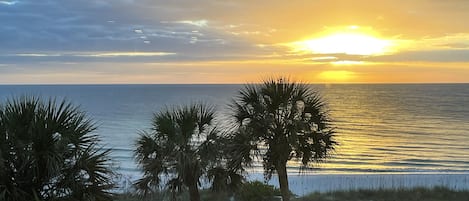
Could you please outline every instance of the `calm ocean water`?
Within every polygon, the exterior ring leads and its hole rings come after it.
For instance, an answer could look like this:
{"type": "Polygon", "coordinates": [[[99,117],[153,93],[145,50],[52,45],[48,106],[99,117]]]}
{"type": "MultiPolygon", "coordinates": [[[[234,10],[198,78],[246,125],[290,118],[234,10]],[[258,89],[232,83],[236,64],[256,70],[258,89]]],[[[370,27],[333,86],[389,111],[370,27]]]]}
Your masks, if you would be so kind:
{"type": "MultiPolygon", "coordinates": [[[[381,173],[469,173],[469,84],[385,84],[343,85],[333,84],[331,85],[310,85],[315,89],[320,91],[326,101],[338,132],[337,140],[341,143],[333,157],[325,163],[312,165],[311,173],[342,174],[381,173]]],[[[18,95],[36,95],[44,97],[52,96],[67,99],[81,106],[99,125],[98,131],[106,146],[113,149],[112,155],[120,172],[125,175],[138,175],[139,172],[135,163],[132,150],[139,131],[149,128],[152,114],[167,105],[202,101],[216,105],[222,115],[227,113],[226,105],[243,85],[33,85],[0,85],[0,101],[18,95]]],[[[289,165],[291,171],[295,171],[299,164],[293,161],[289,165]]],[[[256,167],[253,171],[262,170],[256,167]]]]}

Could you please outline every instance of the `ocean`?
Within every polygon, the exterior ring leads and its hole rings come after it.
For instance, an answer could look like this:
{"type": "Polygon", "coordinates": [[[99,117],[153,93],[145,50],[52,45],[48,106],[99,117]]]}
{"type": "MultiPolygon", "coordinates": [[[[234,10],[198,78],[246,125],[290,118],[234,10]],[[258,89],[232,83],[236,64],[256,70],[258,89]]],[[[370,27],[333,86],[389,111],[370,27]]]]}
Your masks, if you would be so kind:
{"type": "MultiPolygon", "coordinates": [[[[310,86],[322,95],[327,104],[337,132],[337,140],[340,144],[332,156],[323,163],[312,165],[309,170],[302,173],[309,175],[366,175],[373,174],[382,175],[393,174],[406,175],[464,175],[469,174],[469,84],[314,84],[310,86]]],[[[99,126],[96,132],[100,135],[105,147],[112,149],[112,158],[119,173],[129,181],[139,178],[140,172],[133,156],[134,145],[140,131],[150,129],[152,114],[167,106],[196,102],[203,102],[216,105],[221,120],[229,114],[227,105],[244,85],[0,85],[0,102],[18,95],[33,95],[46,98],[50,97],[65,98],[80,106],[99,126]]],[[[298,175],[300,163],[293,161],[289,164],[289,173],[298,175]]],[[[252,174],[260,173],[262,169],[260,163],[251,170],[252,174]]]]}

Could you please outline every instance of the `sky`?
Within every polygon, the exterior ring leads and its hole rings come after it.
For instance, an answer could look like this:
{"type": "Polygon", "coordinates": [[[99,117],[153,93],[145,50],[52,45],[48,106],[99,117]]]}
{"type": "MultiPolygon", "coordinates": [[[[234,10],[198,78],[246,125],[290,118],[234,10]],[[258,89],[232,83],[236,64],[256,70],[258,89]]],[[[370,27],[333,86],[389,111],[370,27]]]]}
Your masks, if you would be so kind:
{"type": "Polygon", "coordinates": [[[440,0],[287,0],[174,0],[170,1],[148,0],[0,0],[0,84],[115,84],[134,83],[237,83],[256,82],[266,77],[283,75],[311,83],[469,83],[469,17],[469,1],[463,0],[444,1],[440,0]]]}

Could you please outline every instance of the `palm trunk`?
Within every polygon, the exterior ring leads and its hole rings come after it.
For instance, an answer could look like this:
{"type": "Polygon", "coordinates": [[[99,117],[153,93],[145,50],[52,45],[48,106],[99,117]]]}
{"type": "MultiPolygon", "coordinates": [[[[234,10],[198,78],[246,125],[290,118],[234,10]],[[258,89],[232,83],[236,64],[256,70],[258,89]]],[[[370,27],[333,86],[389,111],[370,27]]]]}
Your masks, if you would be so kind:
{"type": "Polygon", "coordinates": [[[278,175],[280,188],[282,196],[282,201],[290,201],[290,194],[288,181],[288,177],[286,169],[286,162],[284,163],[280,162],[276,169],[277,169],[277,173],[278,175]]]}
{"type": "Polygon", "coordinates": [[[195,182],[195,183],[188,186],[189,188],[189,193],[190,201],[200,201],[200,196],[197,184],[197,182],[195,182]]]}

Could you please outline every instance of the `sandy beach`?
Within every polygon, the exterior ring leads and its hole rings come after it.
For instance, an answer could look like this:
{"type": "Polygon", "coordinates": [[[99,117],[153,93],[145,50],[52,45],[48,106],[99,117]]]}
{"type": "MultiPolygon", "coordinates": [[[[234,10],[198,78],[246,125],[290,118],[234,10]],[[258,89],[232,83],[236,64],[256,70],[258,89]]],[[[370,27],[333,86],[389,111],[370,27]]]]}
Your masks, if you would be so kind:
{"type": "MultiPolygon", "coordinates": [[[[405,174],[379,174],[325,174],[309,175],[289,174],[289,180],[290,190],[296,195],[301,196],[309,194],[313,192],[326,192],[342,190],[347,190],[368,189],[372,190],[379,189],[397,189],[419,187],[430,187],[442,186],[454,190],[469,190],[469,173],[455,174],[448,174],[444,173],[438,174],[419,173],[405,174]]],[[[263,181],[263,177],[262,173],[253,173],[248,176],[248,180],[258,180],[263,181]]],[[[274,174],[268,183],[278,187],[278,182],[277,178],[274,174]]]]}

